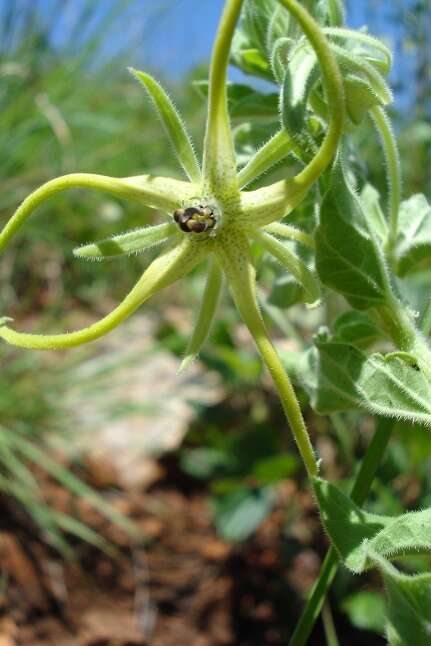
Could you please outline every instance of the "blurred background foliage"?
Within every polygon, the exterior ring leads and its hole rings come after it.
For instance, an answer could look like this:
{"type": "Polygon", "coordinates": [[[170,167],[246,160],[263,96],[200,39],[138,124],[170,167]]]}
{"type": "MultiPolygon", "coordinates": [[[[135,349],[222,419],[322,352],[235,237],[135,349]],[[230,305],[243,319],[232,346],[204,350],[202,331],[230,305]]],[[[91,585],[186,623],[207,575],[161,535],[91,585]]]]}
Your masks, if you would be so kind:
{"type": "MultiPolygon", "coordinates": [[[[171,92],[198,145],[202,138],[205,112],[204,91],[192,81],[205,80],[213,23],[202,9],[200,30],[181,43],[168,33],[179,19],[186,21],[191,2],[149,2],[142,13],[142,2],[127,0],[68,2],[64,0],[1,0],[0,11],[0,221],[3,226],[18,203],[36,186],[57,175],[78,170],[120,176],[146,173],[180,175],[158,123],[142,90],[125,71],[130,64],[156,72],[171,92]],[[149,41],[160,55],[160,67],[141,44],[149,41]],[[150,35],[157,24],[157,43],[150,35]],[[65,20],[72,4],[73,20],[65,20]]],[[[269,385],[262,379],[260,363],[226,297],[210,342],[200,358],[205,367],[221,374],[224,392],[222,402],[212,406],[194,403],[195,417],[182,448],[177,450],[181,470],[207,487],[218,531],[229,541],[241,541],[250,536],[275,503],[277,483],[301,474],[291,441],[278,434],[284,422],[269,385]]],[[[23,328],[59,330],[71,328],[105,313],[120,299],[149,261],[146,255],[105,263],[87,263],[72,259],[74,246],[149,222],[162,221],[162,215],[89,191],[72,191],[46,204],[31,220],[0,260],[0,313],[13,316],[23,328]]],[[[34,481],[34,464],[78,496],[85,498],[116,522],[125,523],[95,492],[72,474],[76,467],[74,461],[51,462],[53,438],[74,433],[73,423],[61,404],[67,392],[81,383],[75,367],[88,358],[98,361],[107,347],[96,344],[90,348],[62,355],[27,353],[0,347],[0,489],[26,511],[50,543],[67,552],[66,535],[73,533],[102,547],[96,534],[78,521],[72,524],[50,509],[34,481]]],[[[431,198],[431,9],[427,0],[398,0],[388,4],[381,0],[350,1],[350,23],[368,22],[369,30],[392,44],[397,58],[393,78],[397,100],[391,111],[399,138],[404,176],[404,196],[421,191],[431,198]]],[[[423,432],[406,435],[401,426],[373,490],[373,509],[396,514],[403,508],[430,505],[431,478],[427,456],[431,455],[431,438],[423,432]]],[[[262,263],[264,311],[282,348],[289,351],[308,338],[325,313],[306,312],[301,304],[285,313],[293,297],[287,276],[277,276],[278,269],[262,263]]],[[[369,423],[349,414],[311,420],[316,443],[335,477],[349,477],[368,439],[369,423]]],[[[154,353],[161,349],[180,357],[185,345],[194,301],[203,285],[198,272],[193,280],[144,306],[154,322],[154,353]],[[184,312],[172,317],[166,307],[184,312]]],[[[355,583],[343,576],[338,583],[338,594],[345,599],[343,607],[355,625],[379,630],[379,617],[369,614],[376,601],[374,593],[361,593],[352,601],[355,583]]],[[[384,169],[378,142],[367,124],[358,130],[357,139],[370,181],[385,193],[384,169]]],[[[429,300],[429,275],[413,287],[419,301],[429,300]]],[[[109,378],[96,405],[109,409],[109,378]]],[[[237,141],[247,155],[248,135],[238,131],[237,141]]],[[[223,3],[219,1],[210,9],[216,19],[223,3]]],[[[301,509],[288,512],[286,524],[299,514],[301,509]]]]}

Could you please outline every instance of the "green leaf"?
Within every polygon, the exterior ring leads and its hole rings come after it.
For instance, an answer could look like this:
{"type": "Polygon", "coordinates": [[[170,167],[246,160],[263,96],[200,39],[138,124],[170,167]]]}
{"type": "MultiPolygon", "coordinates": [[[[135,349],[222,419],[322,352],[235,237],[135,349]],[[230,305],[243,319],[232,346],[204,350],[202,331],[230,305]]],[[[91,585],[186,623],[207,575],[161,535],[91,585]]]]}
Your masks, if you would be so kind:
{"type": "Polygon", "coordinates": [[[233,40],[231,55],[231,60],[232,64],[239,68],[245,73],[272,81],[273,77],[270,64],[264,55],[257,48],[253,48],[241,32],[237,32],[233,40]]]}
{"type": "Polygon", "coordinates": [[[275,491],[269,487],[257,489],[238,489],[222,497],[218,498],[213,501],[214,511],[214,518],[217,529],[221,536],[227,540],[235,542],[239,542],[248,539],[271,511],[276,499],[275,491]]]}
{"type": "Polygon", "coordinates": [[[191,181],[199,184],[201,180],[201,172],[190,137],[187,132],[181,118],[171,100],[159,83],[149,74],[130,68],[131,73],[145,88],[157,111],[168,136],[172,144],[176,155],[185,172],[191,181]]]}
{"type": "Polygon", "coordinates": [[[331,26],[335,27],[339,27],[344,24],[345,14],[343,3],[343,0],[328,0],[328,11],[329,19],[331,26]]]}
{"type": "Polygon", "coordinates": [[[390,646],[404,646],[408,645],[421,646],[428,646],[431,642],[431,573],[412,576],[402,574],[385,559],[379,559],[375,561],[382,573],[388,598],[387,617],[387,624],[386,631],[390,646]]]}
{"type": "Polygon", "coordinates": [[[365,32],[351,29],[330,27],[322,29],[326,36],[337,41],[341,41],[346,49],[357,56],[364,58],[376,67],[383,75],[388,75],[391,69],[393,58],[391,50],[381,41],[365,32]]]}
{"type": "Polygon", "coordinates": [[[267,50],[268,40],[267,36],[271,18],[276,13],[277,19],[282,20],[285,12],[281,14],[275,0],[250,0],[244,5],[243,18],[241,25],[242,30],[247,36],[250,42],[263,54],[267,54],[267,50]]]}
{"type": "Polygon", "coordinates": [[[283,127],[294,137],[298,137],[304,129],[307,105],[310,92],[314,84],[319,77],[320,73],[315,53],[304,47],[298,47],[292,55],[285,73],[280,99],[283,127]]]}
{"type": "Polygon", "coordinates": [[[118,552],[113,545],[90,527],[78,520],[61,512],[52,511],[52,516],[58,526],[66,533],[73,535],[112,556],[119,556],[118,552]]]}
{"type": "Polygon", "coordinates": [[[399,215],[399,232],[396,251],[397,267],[397,273],[401,276],[411,273],[427,269],[431,266],[431,207],[425,196],[421,194],[417,194],[402,203],[399,215]]]}
{"type": "Polygon", "coordinates": [[[275,135],[278,129],[278,123],[269,123],[246,122],[235,128],[234,133],[234,138],[237,162],[239,167],[243,167],[249,163],[255,156],[257,150],[260,150],[263,145],[275,135]]]}
{"type": "Polygon", "coordinates": [[[382,634],[385,626],[385,603],[384,598],[380,594],[370,591],[360,591],[354,593],[342,601],[341,608],[348,616],[352,625],[361,630],[367,630],[382,634]]]}
{"type": "Polygon", "coordinates": [[[352,344],[360,348],[365,348],[384,337],[383,333],[366,314],[366,313],[354,310],[349,310],[341,314],[335,321],[333,327],[334,340],[352,344]]]}
{"type": "Polygon", "coordinates": [[[350,118],[355,125],[360,124],[365,118],[369,110],[376,105],[382,105],[382,103],[371,86],[369,82],[361,78],[357,75],[349,74],[344,79],[347,112],[350,118]]]}
{"type": "MultiPolygon", "coordinates": [[[[274,119],[278,119],[279,112],[278,105],[278,94],[274,93],[264,94],[246,85],[237,83],[228,83],[227,88],[228,92],[229,112],[232,118],[244,118],[265,117],[274,119]]],[[[197,81],[193,84],[202,96],[207,97],[209,85],[207,80],[203,81],[197,81]]]]}
{"type": "Polygon", "coordinates": [[[289,58],[289,54],[295,41],[289,38],[281,37],[273,45],[271,56],[271,68],[278,85],[282,87],[285,76],[289,58]]]}
{"type": "Polygon", "coordinates": [[[332,175],[330,187],[323,200],[320,215],[320,224],[316,233],[316,267],[323,283],[342,294],[355,309],[366,309],[384,304],[389,287],[385,265],[381,250],[369,227],[360,201],[353,191],[343,171],[338,164],[332,175]]]}
{"type": "Polygon", "coordinates": [[[358,409],[377,415],[418,422],[431,427],[431,385],[423,374],[412,365],[396,355],[387,355],[373,354],[368,357],[352,345],[318,338],[315,342],[317,351],[311,351],[307,356],[307,363],[302,373],[309,376],[303,383],[310,395],[312,404],[316,411],[322,414],[358,409]]]}
{"type": "Polygon", "coordinates": [[[360,573],[374,566],[375,554],[379,557],[395,559],[412,553],[423,552],[428,554],[431,550],[431,509],[403,514],[397,517],[383,516],[369,513],[360,508],[347,496],[330,483],[320,478],[315,478],[313,483],[323,523],[330,538],[347,568],[356,573],[360,573]]]}
{"type": "Polygon", "coordinates": [[[268,303],[281,309],[287,309],[298,303],[304,303],[307,297],[304,288],[298,283],[294,277],[284,272],[273,284],[268,300],[268,303]]]}
{"type": "Polygon", "coordinates": [[[73,250],[74,256],[78,258],[94,259],[97,260],[108,259],[141,252],[163,242],[178,231],[176,225],[172,223],[145,227],[138,229],[106,239],[78,247],[73,250]]]}
{"type": "Polygon", "coordinates": [[[367,183],[364,186],[361,192],[360,197],[363,207],[363,211],[368,223],[369,228],[378,239],[385,245],[388,235],[388,224],[381,206],[380,201],[381,201],[380,194],[371,184],[367,183]]]}
{"type": "Polygon", "coordinates": [[[275,455],[259,461],[254,467],[251,474],[257,479],[260,485],[277,483],[290,477],[297,471],[299,465],[298,460],[294,455],[288,454],[282,455],[275,455]]]}
{"type": "Polygon", "coordinates": [[[382,75],[367,59],[362,52],[355,53],[332,43],[331,48],[341,68],[345,72],[356,75],[360,74],[370,87],[382,105],[387,105],[393,102],[393,96],[390,88],[382,75]]]}

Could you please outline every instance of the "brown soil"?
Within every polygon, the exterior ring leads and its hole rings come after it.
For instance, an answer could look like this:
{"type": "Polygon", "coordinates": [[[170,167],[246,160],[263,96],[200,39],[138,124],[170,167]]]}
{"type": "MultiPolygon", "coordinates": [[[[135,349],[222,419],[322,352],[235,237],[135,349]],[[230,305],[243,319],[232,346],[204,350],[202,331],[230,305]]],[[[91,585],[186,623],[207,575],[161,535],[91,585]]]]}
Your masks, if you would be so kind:
{"type": "MultiPolygon", "coordinates": [[[[315,577],[325,548],[311,498],[291,481],[279,488],[279,505],[252,539],[241,545],[233,546],[218,538],[212,524],[207,493],[195,484],[179,475],[174,462],[167,459],[162,465],[160,478],[149,491],[132,491],[107,494],[115,505],[137,523],[147,537],[147,546],[132,547],[122,532],[105,521],[86,504],[73,502],[76,514],[120,547],[120,557],[112,558],[77,541],[75,550],[80,563],[66,563],[42,541],[26,516],[6,499],[0,499],[1,518],[0,551],[4,580],[0,601],[0,646],[190,646],[259,646],[285,644],[298,615],[303,598],[315,577]],[[286,525],[286,509],[294,505],[302,509],[301,515],[286,525]]],[[[379,645],[383,640],[351,630],[344,616],[336,616],[341,643],[379,645]]],[[[73,504],[63,490],[49,481],[46,498],[63,511],[73,504]]],[[[318,623],[310,644],[325,644],[322,628],[318,623]]]]}

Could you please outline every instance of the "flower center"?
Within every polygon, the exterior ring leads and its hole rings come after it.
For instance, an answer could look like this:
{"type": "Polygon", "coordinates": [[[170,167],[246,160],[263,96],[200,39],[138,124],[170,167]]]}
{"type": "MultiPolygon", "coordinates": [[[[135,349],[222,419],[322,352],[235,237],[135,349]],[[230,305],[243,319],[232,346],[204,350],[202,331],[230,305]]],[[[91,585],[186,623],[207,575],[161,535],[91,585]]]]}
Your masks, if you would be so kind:
{"type": "Polygon", "coordinates": [[[182,209],[176,210],[173,214],[173,218],[183,232],[188,233],[195,233],[200,234],[214,229],[219,219],[219,213],[217,208],[206,204],[197,204],[196,206],[192,206],[182,209]]]}

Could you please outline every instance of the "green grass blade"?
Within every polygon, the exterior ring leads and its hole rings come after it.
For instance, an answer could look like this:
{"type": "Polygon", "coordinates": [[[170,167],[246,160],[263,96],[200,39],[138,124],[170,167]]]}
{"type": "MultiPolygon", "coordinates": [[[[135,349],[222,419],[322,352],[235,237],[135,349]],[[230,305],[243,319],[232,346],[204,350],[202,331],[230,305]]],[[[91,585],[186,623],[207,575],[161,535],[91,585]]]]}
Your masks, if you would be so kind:
{"type": "Polygon", "coordinates": [[[22,434],[16,433],[12,441],[22,454],[29,460],[37,464],[49,474],[69,490],[92,504],[97,511],[130,534],[136,537],[140,533],[137,526],[120,513],[101,496],[95,491],[75,476],[67,469],[60,465],[43,451],[27,440],[22,434]]]}

